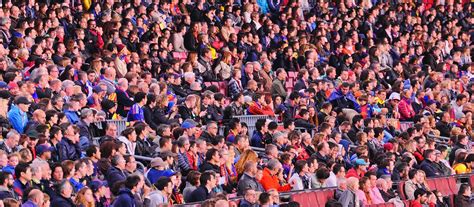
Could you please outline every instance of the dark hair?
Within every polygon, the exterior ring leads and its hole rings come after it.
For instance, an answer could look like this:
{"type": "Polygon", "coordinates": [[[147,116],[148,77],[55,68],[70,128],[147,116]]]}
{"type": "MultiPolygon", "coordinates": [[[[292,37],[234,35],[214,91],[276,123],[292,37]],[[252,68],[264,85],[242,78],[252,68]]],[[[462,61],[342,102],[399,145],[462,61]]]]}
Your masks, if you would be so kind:
{"type": "Polygon", "coordinates": [[[381,135],[379,134],[383,134],[384,129],[380,127],[375,127],[374,130],[374,136],[377,137],[381,135]]]}
{"type": "Polygon", "coordinates": [[[214,148],[209,149],[206,153],[206,159],[204,160],[209,161],[210,161],[215,154],[218,153],[218,150],[214,148]]]}
{"type": "Polygon", "coordinates": [[[142,100],[146,98],[146,93],[142,92],[137,92],[134,97],[135,102],[138,103],[142,101],[142,100]]]}
{"type": "Polygon", "coordinates": [[[155,184],[154,184],[157,189],[161,191],[162,190],[166,187],[168,186],[168,185],[171,181],[171,179],[167,177],[163,176],[164,177],[161,177],[157,180],[155,184]]]}
{"type": "Polygon", "coordinates": [[[137,122],[133,127],[135,128],[135,131],[138,137],[143,131],[145,131],[145,130],[147,126],[146,124],[141,122],[137,122]]]}
{"type": "Polygon", "coordinates": [[[434,153],[434,150],[432,149],[428,149],[424,151],[424,158],[427,159],[428,159],[430,155],[434,153]]]}
{"type": "Polygon", "coordinates": [[[303,169],[306,164],[307,166],[307,162],[304,160],[300,160],[296,161],[296,162],[294,166],[294,170],[296,173],[300,173],[303,169]]]}
{"type": "Polygon", "coordinates": [[[428,192],[422,188],[419,188],[415,190],[414,195],[415,199],[419,199],[417,198],[424,195],[428,192]]]}
{"type": "Polygon", "coordinates": [[[123,136],[127,139],[129,139],[129,136],[135,131],[134,127],[127,127],[126,129],[121,132],[122,137],[123,136]]]}
{"type": "Polygon", "coordinates": [[[201,173],[198,171],[197,171],[194,170],[189,172],[186,178],[186,181],[190,183],[191,185],[195,186],[199,184],[201,173]]]}
{"type": "Polygon", "coordinates": [[[462,196],[467,190],[470,186],[468,184],[465,183],[461,184],[461,185],[458,192],[458,196],[462,196]]]}
{"type": "Polygon", "coordinates": [[[130,175],[126,178],[125,183],[125,187],[127,187],[129,189],[133,189],[141,180],[140,176],[132,174],[133,175],[130,175]]]}
{"type": "Polygon", "coordinates": [[[240,122],[241,121],[237,118],[232,118],[229,123],[229,128],[231,129],[235,129],[240,122]]]}
{"type": "Polygon", "coordinates": [[[286,119],[288,120],[284,120],[283,125],[285,129],[286,129],[295,122],[294,121],[293,119],[286,119]]]}
{"type": "Polygon", "coordinates": [[[335,175],[336,174],[343,169],[344,165],[342,164],[336,163],[333,167],[332,171],[335,175]]]}
{"type": "Polygon", "coordinates": [[[268,125],[268,129],[270,130],[274,130],[278,128],[278,126],[277,122],[273,121],[271,121],[268,125]]]}
{"type": "Polygon", "coordinates": [[[50,129],[50,138],[52,138],[60,131],[62,132],[61,128],[57,126],[52,126],[50,129]]]}
{"type": "Polygon", "coordinates": [[[260,194],[259,199],[260,204],[265,204],[269,202],[270,200],[271,195],[269,193],[265,192],[264,192],[260,194]]]}
{"type": "Polygon", "coordinates": [[[266,120],[267,119],[258,119],[255,124],[255,129],[256,127],[257,131],[261,131],[264,126],[265,126],[266,120]]]}
{"type": "Polygon", "coordinates": [[[211,179],[213,177],[215,177],[215,172],[211,171],[207,171],[203,173],[202,172],[200,179],[200,181],[201,185],[205,186],[211,179]]]}
{"type": "Polygon", "coordinates": [[[363,120],[363,116],[359,115],[355,115],[352,119],[352,124],[354,124],[362,120],[363,120]]]}
{"type": "Polygon", "coordinates": [[[329,178],[330,174],[330,170],[328,168],[324,167],[320,168],[319,168],[316,173],[317,180],[318,179],[325,179],[329,178]]]}
{"type": "Polygon", "coordinates": [[[8,183],[9,175],[10,177],[11,173],[5,171],[1,171],[0,174],[0,185],[5,185],[3,184],[8,183]]]}
{"type": "Polygon", "coordinates": [[[92,157],[94,153],[95,155],[99,150],[98,151],[98,146],[94,145],[90,145],[86,150],[86,156],[88,157],[92,157]]]}
{"type": "Polygon", "coordinates": [[[409,179],[413,179],[418,172],[418,170],[416,169],[411,169],[408,174],[409,179]]]}
{"type": "Polygon", "coordinates": [[[15,168],[15,176],[18,180],[21,176],[21,173],[26,173],[29,168],[30,170],[30,167],[28,163],[19,163],[15,168]]]}

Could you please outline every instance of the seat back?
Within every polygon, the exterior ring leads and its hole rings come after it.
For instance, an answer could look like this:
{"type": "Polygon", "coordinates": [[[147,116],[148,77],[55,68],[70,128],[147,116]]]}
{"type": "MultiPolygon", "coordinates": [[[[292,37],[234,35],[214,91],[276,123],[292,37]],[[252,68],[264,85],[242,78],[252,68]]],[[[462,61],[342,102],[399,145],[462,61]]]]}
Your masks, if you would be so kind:
{"type": "Polygon", "coordinates": [[[298,202],[300,205],[301,206],[311,206],[311,201],[310,196],[309,198],[310,193],[304,192],[300,193],[297,193],[292,195],[291,197],[292,201],[298,202]]]}
{"type": "Polygon", "coordinates": [[[429,189],[436,189],[436,178],[431,178],[426,180],[428,181],[427,182],[429,189]]]}
{"type": "Polygon", "coordinates": [[[456,194],[451,191],[451,189],[449,185],[448,178],[443,177],[435,179],[436,189],[442,193],[443,195],[448,196],[454,194],[456,194]]]}
{"type": "Polygon", "coordinates": [[[317,199],[319,206],[325,206],[326,202],[334,197],[334,195],[335,191],[331,189],[326,189],[328,190],[316,191],[317,192],[316,197],[317,195],[317,199]]]}
{"type": "Polygon", "coordinates": [[[449,177],[447,178],[448,182],[448,186],[450,187],[451,191],[453,194],[457,194],[458,190],[456,178],[454,177],[449,177]]]}

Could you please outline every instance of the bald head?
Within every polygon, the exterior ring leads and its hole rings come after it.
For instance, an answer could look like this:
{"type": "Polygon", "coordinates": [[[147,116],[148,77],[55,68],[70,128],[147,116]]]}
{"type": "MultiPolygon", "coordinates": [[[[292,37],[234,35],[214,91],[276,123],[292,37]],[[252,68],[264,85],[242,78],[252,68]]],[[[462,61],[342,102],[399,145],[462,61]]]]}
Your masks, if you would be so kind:
{"type": "Polygon", "coordinates": [[[39,205],[43,204],[44,196],[43,192],[37,189],[33,189],[33,191],[32,189],[28,195],[28,199],[35,203],[35,204],[39,205]]]}
{"type": "Polygon", "coordinates": [[[110,67],[109,67],[105,69],[104,76],[109,79],[115,79],[116,72],[114,68],[110,67]]]}
{"type": "Polygon", "coordinates": [[[128,80],[124,78],[120,78],[117,83],[118,83],[118,86],[122,88],[122,89],[127,87],[128,85],[128,80]]]}
{"type": "Polygon", "coordinates": [[[38,109],[33,112],[33,116],[34,120],[40,123],[41,124],[45,124],[46,122],[46,115],[44,111],[40,109],[38,109]]]}
{"type": "Polygon", "coordinates": [[[229,202],[225,200],[218,200],[217,202],[216,200],[215,207],[229,207],[229,202]]]}

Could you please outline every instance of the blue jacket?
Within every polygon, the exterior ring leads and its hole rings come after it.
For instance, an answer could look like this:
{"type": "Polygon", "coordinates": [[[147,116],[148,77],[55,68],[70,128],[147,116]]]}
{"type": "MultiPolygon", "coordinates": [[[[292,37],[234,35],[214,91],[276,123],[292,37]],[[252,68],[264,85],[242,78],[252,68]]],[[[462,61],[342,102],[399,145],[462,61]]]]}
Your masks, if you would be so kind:
{"type": "Polygon", "coordinates": [[[112,204],[112,207],[135,207],[135,201],[134,196],[130,189],[124,188],[119,191],[119,195],[118,196],[112,204]]]}
{"type": "Polygon", "coordinates": [[[8,117],[8,119],[12,125],[14,129],[20,133],[24,133],[24,128],[25,128],[28,121],[28,118],[26,113],[21,111],[18,106],[14,105],[12,105],[10,110],[7,115],[8,117]]]}
{"type": "Polygon", "coordinates": [[[36,207],[39,205],[37,205],[33,202],[30,200],[28,200],[28,201],[22,204],[21,207],[36,207]]]}
{"type": "Polygon", "coordinates": [[[266,13],[270,12],[270,10],[267,0],[257,0],[257,3],[261,10],[262,15],[263,14],[268,14],[266,13]]]}
{"type": "Polygon", "coordinates": [[[76,111],[65,110],[64,113],[69,121],[70,122],[73,124],[76,124],[80,119],[77,113],[76,112],[76,111]]]}
{"type": "Polygon", "coordinates": [[[74,144],[67,138],[63,137],[60,143],[59,144],[59,149],[60,149],[59,153],[59,157],[60,161],[69,160],[77,160],[81,158],[81,150],[79,144],[79,143],[74,144]]]}
{"type": "Polygon", "coordinates": [[[255,147],[264,148],[265,148],[265,143],[263,141],[264,135],[260,132],[258,130],[254,130],[251,140],[251,146],[255,147]]]}
{"type": "Polygon", "coordinates": [[[125,173],[121,170],[115,167],[112,166],[108,169],[106,177],[107,179],[107,183],[111,184],[111,185],[117,182],[124,181],[126,178],[127,177],[125,173]]]}
{"type": "Polygon", "coordinates": [[[160,177],[170,177],[175,174],[172,170],[158,170],[154,168],[151,168],[147,174],[147,179],[153,184],[157,182],[160,177]]]}
{"type": "Polygon", "coordinates": [[[348,108],[356,110],[358,112],[360,112],[360,106],[357,102],[355,98],[351,92],[345,95],[343,95],[340,89],[338,89],[331,93],[331,94],[329,98],[328,97],[328,101],[330,101],[334,108],[348,108]]]}

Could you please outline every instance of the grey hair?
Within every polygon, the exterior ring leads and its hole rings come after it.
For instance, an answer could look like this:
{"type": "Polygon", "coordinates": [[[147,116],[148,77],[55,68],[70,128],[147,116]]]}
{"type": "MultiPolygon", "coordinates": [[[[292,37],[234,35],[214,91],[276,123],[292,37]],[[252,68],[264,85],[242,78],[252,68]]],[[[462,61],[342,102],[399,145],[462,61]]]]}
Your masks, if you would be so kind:
{"type": "Polygon", "coordinates": [[[75,84],[73,81],[69,80],[64,80],[62,83],[62,89],[66,89],[66,88],[74,86],[75,84]]]}
{"type": "Polygon", "coordinates": [[[120,78],[117,82],[119,86],[129,85],[128,84],[128,80],[124,78],[120,78]]]}
{"type": "Polygon", "coordinates": [[[177,143],[178,147],[184,147],[185,143],[189,141],[189,139],[187,137],[183,136],[182,136],[177,139],[177,143]]]}
{"type": "Polygon", "coordinates": [[[81,111],[81,118],[85,118],[90,115],[94,113],[93,112],[91,109],[86,108],[82,110],[81,111]]]}
{"type": "Polygon", "coordinates": [[[11,131],[7,133],[6,138],[8,139],[16,135],[20,135],[15,129],[11,129],[13,130],[9,130],[11,131]]]}
{"type": "Polygon", "coordinates": [[[186,79],[195,77],[195,74],[192,72],[187,72],[185,73],[184,74],[184,78],[186,79]]]}
{"type": "Polygon", "coordinates": [[[70,185],[72,188],[72,184],[67,179],[63,179],[65,180],[61,181],[57,187],[57,191],[61,194],[65,189],[67,185],[70,185]]]}
{"type": "Polygon", "coordinates": [[[280,165],[281,167],[281,163],[276,159],[272,159],[267,162],[267,166],[270,170],[274,170],[278,168],[280,165]]]}

